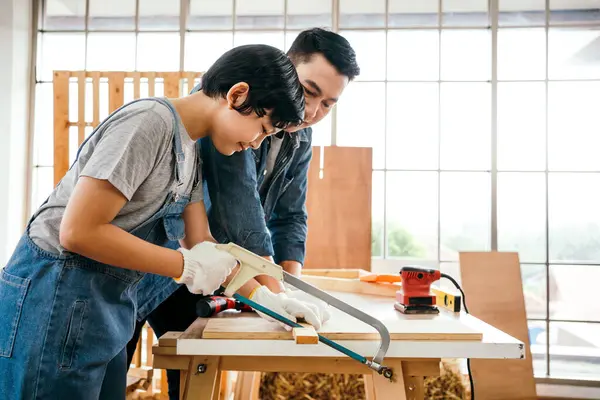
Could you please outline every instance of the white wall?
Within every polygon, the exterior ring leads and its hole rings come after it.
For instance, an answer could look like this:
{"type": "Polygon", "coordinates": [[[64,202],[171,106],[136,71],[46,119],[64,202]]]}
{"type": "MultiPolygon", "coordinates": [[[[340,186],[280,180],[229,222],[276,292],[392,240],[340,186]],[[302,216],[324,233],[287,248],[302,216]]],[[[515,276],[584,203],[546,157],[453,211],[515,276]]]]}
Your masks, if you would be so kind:
{"type": "Polygon", "coordinates": [[[26,205],[27,161],[29,93],[32,17],[32,1],[22,0],[0,0],[0,80],[0,267],[4,265],[11,253],[23,230],[26,205]]]}

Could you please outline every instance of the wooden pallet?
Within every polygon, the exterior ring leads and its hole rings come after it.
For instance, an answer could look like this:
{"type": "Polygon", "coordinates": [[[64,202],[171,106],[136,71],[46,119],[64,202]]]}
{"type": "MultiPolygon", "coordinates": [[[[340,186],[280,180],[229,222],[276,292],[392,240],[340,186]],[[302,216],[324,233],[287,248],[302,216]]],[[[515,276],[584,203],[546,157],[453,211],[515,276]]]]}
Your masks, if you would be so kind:
{"type": "Polygon", "coordinates": [[[101,115],[101,110],[107,110],[104,114],[112,112],[128,101],[145,97],[158,95],[173,98],[178,97],[191,90],[197,82],[202,73],[198,72],[112,72],[90,71],[54,71],[53,78],[54,110],[54,183],[57,184],[67,171],[71,162],[69,155],[70,147],[79,147],[86,137],[107,115],[101,115]],[[132,91],[126,100],[125,92],[129,92],[129,87],[132,91]]]}

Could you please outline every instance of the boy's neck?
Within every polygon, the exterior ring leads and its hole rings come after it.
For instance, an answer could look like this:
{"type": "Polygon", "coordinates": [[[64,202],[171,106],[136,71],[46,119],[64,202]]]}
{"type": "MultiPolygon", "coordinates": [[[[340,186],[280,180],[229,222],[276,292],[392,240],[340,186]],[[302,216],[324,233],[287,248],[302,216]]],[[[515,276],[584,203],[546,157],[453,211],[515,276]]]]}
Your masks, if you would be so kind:
{"type": "Polygon", "coordinates": [[[208,97],[202,91],[183,97],[175,99],[170,99],[180,117],[185,128],[191,139],[195,141],[208,135],[212,128],[213,117],[218,104],[215,100],[208,97]]]}

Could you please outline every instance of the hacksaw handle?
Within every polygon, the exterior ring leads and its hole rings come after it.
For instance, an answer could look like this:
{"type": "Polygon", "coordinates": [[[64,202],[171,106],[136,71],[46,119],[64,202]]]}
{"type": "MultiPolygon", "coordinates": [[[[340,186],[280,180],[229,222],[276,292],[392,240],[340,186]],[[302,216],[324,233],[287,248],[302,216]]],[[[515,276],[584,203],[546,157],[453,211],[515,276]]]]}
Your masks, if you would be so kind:
{"type": "Polygon", "coordinates": [[[220,250],[225,251],[232,255],[240,264],[238,271],[225,289],[224,296],[231,297],[246,283],[251,279],[259,275],[267,275],[283,282],[283,271],[282,267],[239,246],[234,243],[218,244],[215,247],[220,250]]]}

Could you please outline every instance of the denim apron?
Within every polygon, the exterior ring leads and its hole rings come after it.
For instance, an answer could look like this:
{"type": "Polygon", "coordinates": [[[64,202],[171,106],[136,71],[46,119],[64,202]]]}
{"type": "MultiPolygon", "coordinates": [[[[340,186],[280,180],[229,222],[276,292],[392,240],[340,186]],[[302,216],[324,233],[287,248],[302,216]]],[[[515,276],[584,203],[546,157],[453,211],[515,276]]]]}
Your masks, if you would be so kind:
{"type": "MultiPolygon", "coordinates": [[[[23,235],[6,267],[0,271],[0,399],[124,399],[126,386],[126,345],[132,336],[138,307],[137,286],[145,273],[103,264],[74,253],[53,254],[38,247],[29,236],[29,226],[37,215],[33,215],[23,235]]],[[[156,245],[174,247],[178,240],[184,237],[183,212],[192,194],[183,187],[183,168],[185,159],[175,110],[169,102],[160,98],[152,98],[172,109],[174,121],[174,133],[173,150],[176,162],[175,169],[176,179],[165,202],[157,213],[129,233],[156,245]]],[[[172,278],[162,277],[169,285],[178,286],[172,278]]],[[[197,175],[194,187],[202,180],[197,175]]],[[[99,134],[97,129],[90,135],[99,134]]]]}

